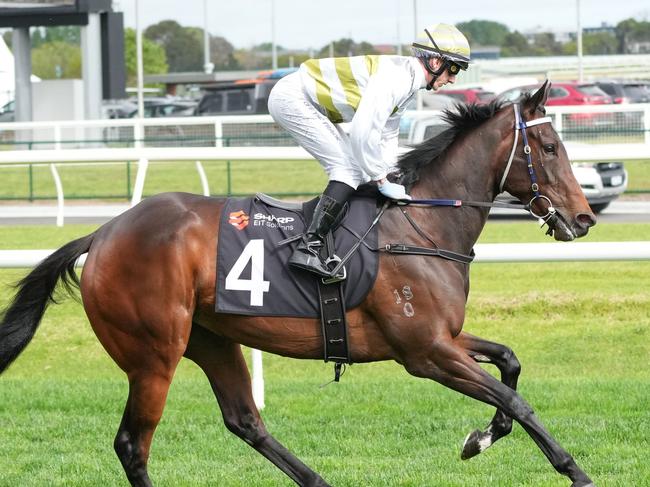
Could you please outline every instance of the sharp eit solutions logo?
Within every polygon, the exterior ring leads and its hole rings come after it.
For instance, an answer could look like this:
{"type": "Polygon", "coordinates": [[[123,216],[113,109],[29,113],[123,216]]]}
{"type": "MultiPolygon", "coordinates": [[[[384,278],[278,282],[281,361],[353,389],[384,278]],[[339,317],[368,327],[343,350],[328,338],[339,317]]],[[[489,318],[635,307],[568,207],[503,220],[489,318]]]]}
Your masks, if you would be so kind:
{"type": "Polygon", "coordinates": [[[286,231],[289,230],[293,230],[293,222],[296,220],[292,217],[278,217],[272,214],[255,213],[253,216],[253,226],[260,226],[268,228],[280,228],[286,231]]]}
{"type": "Polygon", "coordinates": [[[231,212],[229,216],[228,223],[233,226],[239,230],[242,230],[248,226],[249,222],[249,216],[242,210],[240,210],[235,212],[231,212]]]}

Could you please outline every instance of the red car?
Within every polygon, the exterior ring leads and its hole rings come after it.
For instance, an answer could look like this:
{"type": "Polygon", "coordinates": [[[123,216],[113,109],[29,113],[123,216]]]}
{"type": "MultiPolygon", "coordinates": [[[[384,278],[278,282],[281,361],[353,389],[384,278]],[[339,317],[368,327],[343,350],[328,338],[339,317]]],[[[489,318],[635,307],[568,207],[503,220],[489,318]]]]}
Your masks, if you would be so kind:
{"type": "Polygon", "coordinates": [[[458,101],[466,103],[486,104],[493,100],[496,96],[495,93],[478,88],[474,89],[446,89],[440,90],[440,94],[451,97],[458,101]]]}
{"type": "MultiPolygon", "coordinates": [[[[590,105],[613,104],[612,98],[594,83],[563,82],[559,83],[553,82],[549,94],[546,104],[547,106],[590,105]]],[[[528,85],[509,89],[499,94],[499,98],[510,101],[516,100],[524,93],[531,93],[540,87],[537,85],[528,85]]]]}
{"type": "MultiPolygon", "coordinates": [[[[613,103],[613,99],[594,83],[562,82],[553,82],[547,99],[546,106],[604,105],[608,105],[613,103]]],[[[567,116],[567,120],[574,123],[576,129],[588,126],[592,126],[610,125],[614,123],[614,113],[574,113],[567,116]]],[[[538,89],[539,85],[527,85],[507,90],[498,95],[498,98],[508,101],[515,101],[525,93],[531,93],[538,89]]],[[[570,130],[572,127],[566,127],[570,130]]]]}

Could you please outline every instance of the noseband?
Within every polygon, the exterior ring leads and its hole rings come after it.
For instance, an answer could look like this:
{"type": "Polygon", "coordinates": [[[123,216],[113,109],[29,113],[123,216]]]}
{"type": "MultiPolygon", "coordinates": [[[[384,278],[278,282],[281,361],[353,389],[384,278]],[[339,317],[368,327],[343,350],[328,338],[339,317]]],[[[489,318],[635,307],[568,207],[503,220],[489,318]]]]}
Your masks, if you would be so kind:
{"type": "Polygon", "coordinates": [[[503,191],[504,185],[512,164],[519,137],[519,131],[521,132],[527,163],[527,167],[531,182],[531,189],[534,195],[528,204],[528,211],[535,217],[544,221],[544,222],[555,215],[556,211],[548,197],[540,194],[536,176],[533,165],[531,153],[531,148],[528,142],[526,129],[544,123],[552,123],[552,117],[545,117],[529,121],[522,120],[519,110],[519,106],[516,102],[513,106],[515,115],[514,132],[514,143],[503,175],[499,187],[499,193],[503,191]],[[548,202],[547,214],[542,215],[537,215],[534,211],[532,206],[533,202],[538,199],[542,199],[548,202]]]}

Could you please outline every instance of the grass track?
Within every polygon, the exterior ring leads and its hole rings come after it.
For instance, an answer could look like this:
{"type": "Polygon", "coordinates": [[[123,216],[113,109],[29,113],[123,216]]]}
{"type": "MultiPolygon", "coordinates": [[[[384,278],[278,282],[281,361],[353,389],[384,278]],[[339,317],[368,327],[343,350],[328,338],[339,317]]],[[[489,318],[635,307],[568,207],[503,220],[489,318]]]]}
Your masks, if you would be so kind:
{"type": "MultiPolygon", "coordinates": [[[[634,263],[474,264],[466,327],[469,332],[511,345],[524,366],[519,387],[545,424],[600,486],[650,486],[650,471],[646,459],[650,435],[650,291],[650,262],[634,263]]],[[[569,482],[554,472],[544,457],[520,427],[488,451],[467,463],[459,460],[460,444],[470,430],[487,425],[493,409],[428,381],[410,377],[394,362],[352,366],[339,384],[319,387],[331,379],[331,367],[318,362],[297,361],[264,354],[267,403],[263,416],[271,433],[332,484],[338,486],[568,486],[569,482]]],[[[78,303],[70,299],[50,308],[32,344],[0,380],[0,486],[68,486],[127,485],[111,446],[127,394],[126,380],[97,342],[78,303]]],[[[178,370],[163,419],[155,437],[150,464],[151,475],[157,486],[269,486],[294,485],[267,461],[226,431],[206,380],[194,365],[183,362],[178,370]]],[[[55,247],[92,229],[89,225],[60,228],[51,227],[3,228],[2,248],[55,247]]],[[[488,223],[482,242],[545,240],[534,224],[488,223]]],[[[593,240],[650,240],[650,225],[604,225],[594,228],[593,240]]],[[[0,303],[6,303],[10,291],[3,285],[21,277],[23,270],[1,270],[0,303]]]]}

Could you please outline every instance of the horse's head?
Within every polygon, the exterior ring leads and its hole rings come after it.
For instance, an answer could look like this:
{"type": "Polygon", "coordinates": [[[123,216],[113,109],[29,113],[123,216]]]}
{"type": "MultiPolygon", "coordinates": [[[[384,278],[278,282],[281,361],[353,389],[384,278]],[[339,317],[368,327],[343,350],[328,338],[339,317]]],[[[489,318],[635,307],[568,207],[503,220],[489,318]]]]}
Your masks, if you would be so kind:
{"type": "Polygon", "coordinates": [[[551,85],[547,80],[535,94],[526,97],[518,104],[505,107],[514,121],[514,130],[510,129],[511,134],[508,140],[513,140],[509,161],[500,180],[499,190],[506,190],[525,204],[529,205],[532,214],[544,220],[549,228],[548,233],[557,240],[568,241],[586,235],[590,227],[596,224],[595,217],[574,175],[564,146],[545,113],[544,106],[551,85]]]}

